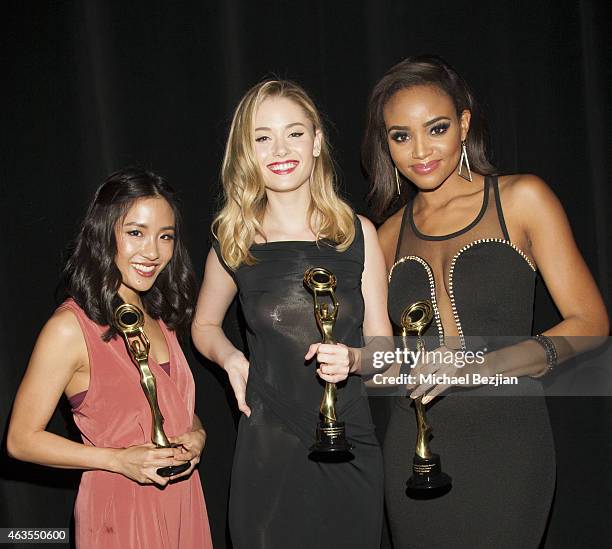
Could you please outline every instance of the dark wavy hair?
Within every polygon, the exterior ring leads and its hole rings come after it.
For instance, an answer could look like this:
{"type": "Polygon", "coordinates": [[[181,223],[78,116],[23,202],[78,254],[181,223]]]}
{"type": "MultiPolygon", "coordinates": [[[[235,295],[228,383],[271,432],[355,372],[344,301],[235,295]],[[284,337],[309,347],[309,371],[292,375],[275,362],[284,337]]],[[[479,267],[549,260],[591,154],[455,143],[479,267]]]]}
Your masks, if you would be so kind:
{"type": "Polygon", "coordinates": [[[150,171],[128,166],[109,176],[97,190],[93,200],[88,209],[64,269],[63,276],[66,291],[95,323],[110,327],[103,335],[103,340],[108,341],[116,335],[113,318],[114,311],[123,301],[118,293],[122,278],[115,261],[117,250],[115,231],[116,224],[124,217],[136,200],[157,197],[165,199],[174,213],[175,225],[175,237],[173,257],[159,275],[151,289],[141,295],[141,299],[147,313],[153,318],[163,320],[169,328],[182,335],[186,334],[193,315],[196,295],[196,284],[191,262],[182,238],[182,222],[175,191],[163,178],[150,171]]]}
{"type": "Polygon", "coordinates": [[[374,214],[380,221],[393,205],[398,206],[394,166],[389,151],[383,113],[384,107],[394,94],[400,90],[420,85],[434,86],[450,97],[454,104],[458,118],[465,109],[471,112],[470,130],[466,139],[467,153],[472,170],[483,175],[495,173],[495,169],[487,158],[486,150],[487,134],[485,119],[467,83],[451,66],[438,56],[428,55],[421,55],[406,58],[391,68],[375,86],[370,96],[367,113],[365,136],[362,145],[362,163],[371,185],[371,189],[368,195],[374,214]]]}

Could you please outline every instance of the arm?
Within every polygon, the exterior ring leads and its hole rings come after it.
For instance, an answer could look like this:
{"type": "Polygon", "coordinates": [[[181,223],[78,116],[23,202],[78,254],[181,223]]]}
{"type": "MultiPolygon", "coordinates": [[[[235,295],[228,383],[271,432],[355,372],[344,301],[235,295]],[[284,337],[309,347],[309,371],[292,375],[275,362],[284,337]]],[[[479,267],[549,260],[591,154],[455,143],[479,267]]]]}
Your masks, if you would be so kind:
{"type": "MultiPolygon", "coordinates": [[[[551,337],[557,349],[559,363],[599,345],[609,332],[609,322],[606,309],[596,284],[575,242],[569,222],[561,203],[544,181],[534,175],[524,175],[511,182],[505,194],[509,202],[509,228],[520,235],[526,241],[528,249],[536,263],[553,300],[563,318],[561,322],[542,333],[551,337]]],[[[546,353],[536,341],[527,341],[515,346],[492,353],[489,361],[493,372],[516,376],[528,375],[537,376],[546,372],[546,353]]]]}
{"type": "Polygon", "coordinates": [[[180,474],[172,476],[171,480],[182,477],[189,476],[200,461],[201,455],[205,445],[206,439],[206,433],[198,416],[194,413],[191,431],[185,433],[179,436],[170,438],[170,442],[180,445],[180,453],[181,460],[191,462],[190,468],[180,474]]]}
{"type": "Polygon", "coordinates": [[[374,225],[364,217],[359,216],[362,221],[365,243],[365,261],[362,282],[362,289],[365,305],[365,313],[363,331],[366,336],[392,336],[392,327],[387,311],[387,303],[388,289],[386,261],[374,225]]]}
{"type": "Polygon", "coordinates": [[[46,427],[57,405],[62,393],[77,376],[86,375],[88,379],[89,365],[86,344],[76,317],[68,309],[58,312],[48,321],[38,338],[26,372],[16,396],[7,437],[7,448],[9,455],[21,460],[59,468],[97,469],[120,473],[139,482],[156,482],[163,485],[168,481],[156,474],[156,468],[175,464],[173,449],[157,449],[151,444],[122,449],[100,448],[84,445],[46,431],[46,427]]]}
{"type": "Polygon", "coordinates": [[[381,352],[393,350],[394,346],[392,328],[387,309],[388,285],[386,260],[374,226],[369,220],[360,216],[364,233],[365,245],[365,263],[362,281],[362,290],[365,306],[365,312],[363,330],[366,346],[361,353],[361,361],[359,373],[364,376],[376,372],[372,364],[372,352],[381,352]]]}
{"type": "MultiPolygon", "coordinates": [[[[402,221],[406,205],[404,206],[384,222],[379,228],[377,232],[378,241],[384,258],[386,294],[388,291],[388,275],[396,259],[396,253],[400,236],[402,221]]],[[[382,367],[372,369],[378,376],[382,375],[385,381],[376,382],[374,378],[369,378],[365,383],[368,388],[374,388],[378,389],[395,385],[394,379],[400,374],[401,368],[401,364],[397,361],[389,364],[386,360],[382,367]]],[[[373,352],[378,351],[381,353],[385,353],[396,350],[395,340],[391,338],[385,338],[381,345],[377,345],[373,352]]],[[[393,335],[392,328],[389,320],[389,335],[393,335]]],[[[387,312],[387,294],[385,296],[385,309],[387,312]]]]}
{"type": "Polygon", "coordinates": [[[575,242],[569,222],[561,204],[549,187],[540,178],[528,175],[519,178],[513,185],[511,196],[513,201],[526,205],[521,208],[516,205],[512,210],[517,212],[516,219],[518,229],[527,237],[529,248],[556,306],[563,317],[563,321],[543,333],[550,336],[606,336],[609,332],[609,320],[602,298],[594,280],[575,242]]]}
{"type": "MultiPolygon", "coordinates": [[[[601,336],[607,336],[609,329],[608,316],[597,286],[574,240],[569,222],[560,202],[544,181],[534,175],[522,175],[508,181],[503,196],[507,203],[508,223],[511,234],[517,234],[536,263],[555,304],[563,318],[561,322],[545,331],[544,335],[551,337],[556,346],[560,363],[601,343],[601,336]]],[[[536,341],[528,341],[491,353],[488,360],[492,373],[502,373],[515,376],[529,375],[536,376],[546,372],[546,353],[536,341]]]]}
{"type": "Polygon", "coordinates": [[[378,232],[378,240],[383,253],[387,270],[387,275],[395,261],[395,257],[401,230],[401,225],[405,207],[404,207],[394,214],[379,227],[378,232]]]}
{"type": "Polygon", "coordinates": [[[227,311],[237,292],[237,288],[232,278],[222,266],[214,250],[212,248],[207,257],[204,276],[198,299],[195,315],[191,331],[194,344],[198,350],[207,358],[216,363],[226,371],[235,394],[239,410],[249,416],[251,411],[245,400],[247,382],[248,378],[249,364],[242,352],[235,347],[224,334],[222,327],[223,320],[227,311]]]}
{"type": "Polygon", "coordinates": [[[309,360],[316,353],[320,366],[317,372],[321,378],[334,383],[344,380],[349,374],[366,375],[374,372],[370,357],[374,347],[383,346],[391,340],[392,331],[387,312],[387,288],[385,260],[379,244],[375,228],[367,218],[359,216],[363,228],[365,257],[362,278],[362,292],[365,308],[363,331],[366,341],[366,348],[350,348],[341,344],[331,345],[316,343],[311,345],[305,359],[309,360]]]}
{"type": "MultiPolygon", "coordinates": [[[[574,240],[569,222],[560,202],[543,180],[531,175],[522,175],[510,180],[502,192],[508,226],[512,240],[520,242],[522,248],[530,253],[537,265],[555,304],[564,320],[542,333],[551,338],[557,350],[559,364],[600,344],[609,331],[609,321],[603,301],[595,283],[574,240]]],[[[535,340],[529,340],[487,354],[485,362],[477,371],[486,375],[501,373],[507,376],[540,376],[547,372],[546,352],[535,340]]],[[[423,399],[424,404],[443,391],[445,387],[437,386],[423,399]]],[[[414,397],[427,391],[429,387],[421,386],[410,395],[414,397]]],[[[437,373],[444,372],[442,367],[437,373]]]]}

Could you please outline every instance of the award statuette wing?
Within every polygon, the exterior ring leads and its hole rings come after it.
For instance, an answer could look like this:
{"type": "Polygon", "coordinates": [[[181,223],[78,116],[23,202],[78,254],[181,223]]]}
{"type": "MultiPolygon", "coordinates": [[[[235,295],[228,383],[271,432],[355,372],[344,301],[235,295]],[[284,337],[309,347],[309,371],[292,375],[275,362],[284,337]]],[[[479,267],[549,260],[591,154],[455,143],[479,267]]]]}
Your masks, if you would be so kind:
{"type": "MultiPolygon", "coordinates": [[[[344,422],[338,422],[335,405],[337,389],[335,383],[326,382],[320,409],[320,419],[316,431],[316,441],[310,449],[312,457],[324,459],[331,454],[348,459],[353,457],[350,451],[353,447],[346,439],[344,422]]],[[[332,332],[338,315],[339,305],[335,295],[335,290],[337,282],[335,275],[325,268],[315,267],[306,271],[304,275],[304,284],[312,292],[314,304],[314,315],[321,334],[323,343],[332,344],[337,343],[332,332]],[[323,296],[328,296],[332,303],[324,302],[323,296]]]]}
{"type": "MultiPolygon", "coordinates": [[[[425,406],[422,402],[422,396],[420,396],[414,400],[417,424],[417,436],[415,454],[413,460],[413,474],[406,483],[407,487],[406,494],[410,497],[418,499],[428,499],[440,496],[448,492],[452,487],[452,478],[441,471],[441,463],[440,456],[431,452],[429,444],[431,438],[432,430],[427,421],[425,410],[425,406]]],[[[409,348],[407,338],[409,334],[417,334],[417,351],[425,351],[422,335],[430,324],[434,315],[431,300],[417,301],[403,310],[401,317],[402,331],[401,333],[404,347],[409,348]]]]}
{"type": "MultiPolygon", "coordinates": [[[[144,315],[141,309],[134,305],[125,303],[115,310],[114,316],[116,327],[123,337],[129,356],[137,367],[140,373],[140,383],[149,404],[152,416],[152,431],[151,440],[159,448],[167,448],[175,446],[168,439],[163,429],[164,420],[157,401],[157,389],[155,377],[148,366],[148,358],[150,347],[150,343],[144,331],[144,315]]],[[[190,467],[190,462],[186,462],[180,465],[158,468],[156,473],[163,477],[169,477],[185,471],[190,467]]]]}

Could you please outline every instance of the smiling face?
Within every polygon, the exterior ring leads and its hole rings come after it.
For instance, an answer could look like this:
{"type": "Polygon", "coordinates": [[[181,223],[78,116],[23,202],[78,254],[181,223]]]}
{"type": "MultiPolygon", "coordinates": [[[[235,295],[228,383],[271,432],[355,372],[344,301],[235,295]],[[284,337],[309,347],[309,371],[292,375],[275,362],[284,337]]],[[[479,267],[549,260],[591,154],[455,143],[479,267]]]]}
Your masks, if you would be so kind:
{"type": "Polygon", "coordinates": [[[398,170],[421,190],[432,190],[438,187],[452,175],[458,166],[461,152],[461,141],[465,139],[469,130],[470,112],[466,110],[458,118],[452,99],[438,88],[430,86],[414,86],[396,92],[386,104],[383,111],[389,149],[392,159],[398,170]]]}
{"type": "Polygon", "coordinates": [[[303,109],[294,101],[285,97],[272,96],[262,101],[255,114],[253,135],[256,158],[267,190],[278,192],[286,192],[294,190],[308,182],[314,166],[315,158],[319,155],[321,148],[321,132],[315,128],[303,109]]]}
{"type": "Polygon", "coordinates": [[[125,299],[131,292],[140,293],[150,289],[159,275],[171,259],[174,251],[175,227],[175,221],[172,209],[166,200],[162,198],[143,198],[135,201],[129,209],[124,218],[119,220],[115,227],[115,233],[117,252],[115,258],[115,262],[122,276],[122,284],[118,293],[125,299]]]}

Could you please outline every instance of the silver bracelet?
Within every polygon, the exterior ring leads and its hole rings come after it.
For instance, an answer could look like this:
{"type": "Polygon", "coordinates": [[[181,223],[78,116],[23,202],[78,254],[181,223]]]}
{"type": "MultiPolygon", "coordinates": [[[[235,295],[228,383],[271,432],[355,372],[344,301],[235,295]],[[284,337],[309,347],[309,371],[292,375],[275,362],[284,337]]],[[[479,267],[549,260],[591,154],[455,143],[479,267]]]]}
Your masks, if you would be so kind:
{"type": "Polygon", "coordinates": [[[544,348],[546,355],[546,359],[547,365],[545,370],[541,373],[536,376],[531,377],[540,377],[545,374],[550,372],[557,366],[558,356],[556,348],[551,338],[541,334],[531,337],[544,348]]]}

